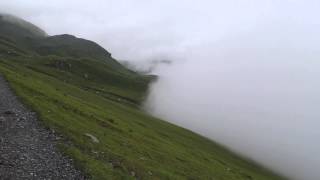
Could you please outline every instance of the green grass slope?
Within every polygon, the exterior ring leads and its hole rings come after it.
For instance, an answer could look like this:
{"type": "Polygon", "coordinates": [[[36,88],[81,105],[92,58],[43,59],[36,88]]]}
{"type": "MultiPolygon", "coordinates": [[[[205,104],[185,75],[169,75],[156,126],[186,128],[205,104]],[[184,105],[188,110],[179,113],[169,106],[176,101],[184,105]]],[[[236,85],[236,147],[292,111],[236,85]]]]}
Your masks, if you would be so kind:
{"type": "MultiPolygon", "coordinates": [[[[190,131],[153,117],[142,111],[139,107],[145,96],[149,84],[155,77],[137,74],[123,67],[110,57],[105,60],[88,56],[81,58],[67,54],[40,54],[31,48],[27,50],[8,35],[0,39],[0,73],[4,75],[16,93],[24,103],[36,112],[44,125],[62,135],[59,146],[62,151],[74,159],[76,166],[82,170],[92,179],[208,179],[231,180],[265,180],[280,179],[282,178],[260,167],[241,158],[209,140],[190,131]],[[96,137],[99,142],[95,142],[90,136],[96,137]]],[[[59,43],[53,43],[60,49],[59,43]]]]}
{"type": "MultiPolygon", "coordinates": [[[[131,90],[124,87],[106,83],[103,91],[94,91],[83,88],[80,84],[87,83],[100,88],[100,79],[95,86],[94,79],[81,78],[71,72],[61,72],[57,67],[42,65],[35,59],[0,58],[0,72],[4,74],[18,95],[22,98],[24,102],[37,112],[40,118],[47,127],[54,129],[63,135],[64,139],[61,144],[61,148],[76,161],[77,165],[93,179],[128,179],[136,177],[142,179],[224,179],[228,180],[249,179],[276,179],[280,178],[234,155],[212,142],[189,131],[152,117],[125,101],[118,98],[108,97],[109,93],[130,99],[136,99],[135,88],[139,89],[141,82],[137,82],[138,86],[131,90]],[[87,133],[94,135],[101,142],[95,143],[85,135],[87,133]]],[[[45,58],[38,60],[46,62],[45,58]]],[[[143,79],[148,77],[140,77],[143,79]]]]}

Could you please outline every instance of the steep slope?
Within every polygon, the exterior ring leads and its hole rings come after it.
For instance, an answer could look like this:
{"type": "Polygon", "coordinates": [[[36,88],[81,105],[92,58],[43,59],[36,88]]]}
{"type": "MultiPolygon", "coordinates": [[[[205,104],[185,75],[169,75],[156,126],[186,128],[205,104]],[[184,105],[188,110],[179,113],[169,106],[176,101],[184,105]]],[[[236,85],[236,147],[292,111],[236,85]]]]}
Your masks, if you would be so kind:
{"type": "Polygon", "coordinates": [[[7,49],[24,49],[24,47],[14,41],[15,37],[5,39],[2,41],[11,44],[0,43],[0,71],[7,79],[16,93],[29,107],[36,111],[39,117],[48,128],[53,129],[63,136],[60,145],[60,149],[74,159],[77,165],[93,179],[219,179],[224,180],[258,179],[263,180],[280,179],[282,178],[253,163],[239,157],[213,142],[192,132],[153,117],[140,110],[139,105],[146,94],[148,85],[155,77],[138,74],[123,67],[102,50],[94,49],[102,52],[103,57],[95,57],[90,51],[80,50],[96,46],[89,42],[81,43],[87,40],[76,39],[68,35],[63,35],[52,38],[32,38],[32,43],[24,53],[8,53],[7,49]],[[53,50],[43,52],[37,48],[48,44],[54,46],[53,50]],[[68,46],[67,51],[60,46],[68,46]]]}

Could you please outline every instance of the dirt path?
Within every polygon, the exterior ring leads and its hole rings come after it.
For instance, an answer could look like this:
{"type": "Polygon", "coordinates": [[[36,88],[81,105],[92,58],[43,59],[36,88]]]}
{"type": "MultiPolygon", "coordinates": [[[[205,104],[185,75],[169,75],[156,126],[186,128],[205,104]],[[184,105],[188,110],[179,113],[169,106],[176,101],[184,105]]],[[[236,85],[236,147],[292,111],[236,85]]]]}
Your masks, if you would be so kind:
{"type": "Polygon", "coordinates": [[[56,136],[48,130],[41,126],[34,113],[25,108],[17,99],[8,86],[7,82],[0,76],[0,180],[31,179],[74,179],[78,180],[85,179],[79,171],[75,170],[70,159],[62,155],[58,151],[55,147],[56,141],[56,136]]]}

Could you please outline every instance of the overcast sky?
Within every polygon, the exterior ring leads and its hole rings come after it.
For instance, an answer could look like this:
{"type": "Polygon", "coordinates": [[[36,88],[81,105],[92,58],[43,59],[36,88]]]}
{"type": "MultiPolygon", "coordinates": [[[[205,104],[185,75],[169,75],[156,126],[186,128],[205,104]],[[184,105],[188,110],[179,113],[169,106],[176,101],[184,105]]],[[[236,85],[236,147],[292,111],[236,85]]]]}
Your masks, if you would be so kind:
{"type": "Polygon", "coordinates": [[[145,108],[155,115],[193,130],[219,142],[240,153],[278,172],[295,179],[311,180],[320,178],[320,156],[319,129],[320,85],[319,81],[320,73],[320,0],[226,0],[222,1],[212,0],[94,0],[87,1],[75,0],[37,0],[0,0],[0,11],[16,15],[28,20],[41,27],[50,35],[67,33],[96,41],[112,53],[115,58],[134,62],[166,59],[175,62],[169,66],[159,67],[154,73],[160,75],[160,80],[152,86],[145,108]]]}
{"type": "Polygon", "coordinates": [[[17,0],[3,1],[0,2],[0,10],[4,12],[13,13],[35,23],[46,30],[50,35],[57,34],[68,33],[94,40],[100,43],[114,54],[115,57],[123,59],[133,59],[137,60],[146,59],[162,56],[165,58],[169,56],[177,56],[177,51],[180,56],[191,49],[196,45],[213,42],[218,40],[226,36],[236,36],[239,31],[249,32],[256,27],[260,27],[267,23],[297,22],[301,24],[317,24],[319,27],[318,16],[319,1],[303,0],[261,0],[258,2],[251,0],[226,0],[222,1],[212,0],[201,0],[197,1],[191,0],[175,1],[169,0],[92,0],[88,1],[80,0],[48,0],[44,1],[36,0],[17,0]]]}

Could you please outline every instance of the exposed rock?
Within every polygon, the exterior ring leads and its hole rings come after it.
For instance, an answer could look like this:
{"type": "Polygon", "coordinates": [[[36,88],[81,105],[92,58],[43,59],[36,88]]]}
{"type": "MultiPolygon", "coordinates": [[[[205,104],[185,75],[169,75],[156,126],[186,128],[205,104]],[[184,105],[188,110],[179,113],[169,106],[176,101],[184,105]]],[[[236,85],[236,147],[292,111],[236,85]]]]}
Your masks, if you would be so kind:
{"type": "Polygon", "coordinates": [[[89,133],[85,133],[84,135],[88,137],[92,140],[92,142],[97,143],[101,142],[97,139],[99,138],[97,138],[93,135],[89,133]]]}
{"type": "Polygon", "coordinates": [[[14,112],[10,110],[7,110],[3,112],[3,114],[8,115],[14,115],[15,113],[14,112]]]}
{"type": "Polygon", "coordinates": [[[85,79],[89,79],[87,78],[89,77],[87,73],[85,73],[84,76],[85,79]]]}
{"type": "Polygon", "coordinates": [[[151,176],[154,174],[150,171],[148,171],[148,174],[151,176]]]}

